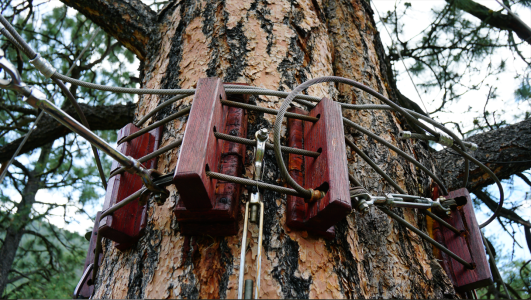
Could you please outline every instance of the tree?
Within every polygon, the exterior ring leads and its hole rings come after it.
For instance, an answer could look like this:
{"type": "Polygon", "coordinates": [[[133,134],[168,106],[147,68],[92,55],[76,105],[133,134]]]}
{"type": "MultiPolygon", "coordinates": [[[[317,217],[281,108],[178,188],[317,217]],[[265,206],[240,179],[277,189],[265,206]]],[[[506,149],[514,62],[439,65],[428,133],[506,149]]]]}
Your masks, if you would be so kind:
{"type": "MultiPolygon", "coordinates": [[[[83,248],[72,239],[77,235],[61,230],[55,230],[51,223],[55,217],[72,223],[71,212],[85,213],[85,205],[89,205],[101,196],[102,190],[97,191],[98,178],[94,177],[96,168],[93,162],[83,159],[89,154],[86,142],[81,141],[47,115],[39,121],[38,128],[34,131],[20,153],[29,153],[24,157],[18,157],[10,168],[3,183],[8,188],[0,190],[0,225],[1,229],[0,262],[0,296],[16,298],[23,293],[28,298],[54,294],[43,294],[28,292],[43,287],[44,282],[51,282],[55,276],[66,275],[65,270],[71,270],[74,265],[82,264],[81,255],[74,255],[83,248]],[[65,196],[72,201],[64,203],[50,199],[37,199],[36,195],[40,190],[47,189],[51,191],[63,190],[70,189],[65,196]],[[42,224],[40,230],[33,228],[35,224],[42,224]],[[38,263],[30,263],[34,254],[38,263]],[[72,258],[64,253],[68,251],[72,252],[72,258]]],[[[42,3],[6,1],[2,3],[2,15],[16,20],[15,24],[22,32],[24,37],[39,46],[41,54],[52,61],[56,67],[64,73],[72,67],[72,77],[92,81],[112,81],[118,85],[124,74],[128,77],[118,63],[118,57],[125,55],[125,59],[133,60],[133,55],[124,52],[111,37],[103,33],[97,35],[92,45],[88,41],[94,27],[91,22],[80,14],[68,15],[66,7],[60,7],[47,14],[37,23],[42,3]],[[94,73],[93,68],[102,63],[109,64],[120,72],[94,73]],[[77,65],[74,61],[86,45],[88,51],[83,54],[77,65]]],[[[2,171],[18,146],[37,118],[38,111],[27,107],[15,93],[1,90],[0,117],[2,124],[0,136],[2,171]]],[[[115,130],[125,125],[133,116],[133,105],[128,103],[116,104],[116,98],[109,99],[105,94],[71,85],[70,91],[82,101],[84,97],[90,101],[80,104],[93,129],[104,130],[115,130]]],[[[26,83],[46,86],[46,79],[31,70],[23,59],[23,54],[10,43],[3,43],[2,47],[8,58],[15,62],[26,83]]],[[[48,96],[69,113],[75,114],[74,109],[61,95],[57,95],[46,89],[48,96]]],[[[117,137],[114,131],[99,131],[100,136],[111,141],[117,137]]],[[[107,170],[110,163],[108,159],[103,161],[107,170]]],[[[56,286],[55,291],[65,291],[56,286]]]]}
{"type": "MultiPolygon", "coordinates": [[[[141,81],[144,88],[192,88],[200,77],[218,76],[226,82],[243,82],[272,89],[290,90],[307,79],[325,75],[343,76],[362,82],[397,102],[407,101],[398,91],[374,22],[369,4],[363,0],[348,2],[324,1],[308,1],[271,3],[262,1],[250,3],[211,1],[197,3],[192,1],[169,2],[156,13],[141,1],[63,0],[115,38],[141,60],[141,81]]],[[[306,233],[287,229],[282,219],[285,196],[273,193],[265,193],[265,203],[267,212],[264,241],[262,297],[456,297],[455,292],[433,255],[429,244],[374,209],[364,216],[354,213],[337,224],[335,240],[324,241],[306,233]]],[[[96,285],[96,297],[236,297],[239,238],[184,237],[180,235],[177,224],[172,221],[171,209],[177,198],[175,188],[170,187],[170,200],[162,207],[150,206],[147,233],[132,250],[122,253],[106,241],[103,261],[96,285]]],[[[372,130],[414,156],[432,170],[451,170],[451,174],[439,172],[450,187],[455,188],[464,168],[461,161],[440,153],[436,156],[424,142],[401,141],[393,138],[406,123],[399,115],[383,111],[356,112],[345,110],[344,116],[372,130]]],[[[347,129],[347,136],[411,194],[430,195],[430,179],[381,145],[353,130],[347,129]]],[[[348,148],[349,169],[370,192],[378,194],[394,190],[348,148]]],[[[376,99],[346,85],[318,85],[307,92],[313,95],[326,96],[347,103],[381,103],[376,99]]],[[[524,148],[517,156],[511,155],[511,147],[502,147],[502,141],[478,138],[479,145],[492,151],[503,150],[498,159],[504,162],[517,161],[530,152],[524,148]]],[[[529,129],[528,121],[503,128],[508,141],[529,145],[528,135],[521,135],[515,128],[529,129]]],[[[152,95],[141,96],[135,118],[139,119],[153,107],[168,98],[152,95]]],[[[280,179],[273,152],[269,150],[266,154],[266,182],[276,183],[280,179]]],[[[503,178],[531,167],[525,163],[496,165],[496,172],[503,178]]],[[[182,120],[167,124],[162,143],[174,140],[183,134],[182,120]]],[[[275,116],[255,114],[251,121],[249,136],[253,135],[259,124],[271,128],[275,116]]],[[[411,210],[396,210],[421,230],[426,227],[423,215],[411,210]]],[[[158,170],[172,171],[176,162],[169,154],[159,159],[158,170]]],[[[482,172],[473,168],[472,190],[491,183],[482,179],[482,172]]],[[[257,104],[278,107],[282,100],[261,96],[252,98],[257,104]]],[[[192,100],[188,98],[176,103],[175,108],[187,104],[192,100]]],[[[495,135],[502,131],[495,130],[487,134],[495,135]]]]}

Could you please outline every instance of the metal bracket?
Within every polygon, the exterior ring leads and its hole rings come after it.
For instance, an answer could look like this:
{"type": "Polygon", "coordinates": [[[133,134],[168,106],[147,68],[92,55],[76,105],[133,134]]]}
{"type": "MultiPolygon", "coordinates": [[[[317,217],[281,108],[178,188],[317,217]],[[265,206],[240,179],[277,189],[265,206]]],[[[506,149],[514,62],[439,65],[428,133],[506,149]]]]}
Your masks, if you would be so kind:
{"type": "MultiPolygon", "coordinates": [[[[261,198],[260,190],[256,186],[256,190],[251,194],[250,199],[246,204],[244,220],[244,227],[241,248],[238,293],[238,299],[242,299],[243,290],[245,265],[245,259],[247,240],[247,230],[249,220],[254,223],[259,222],[258,236],[257,263],[257,269],[255,291],[255,299],[259,298],[260,283],[261,263],[262,236],[263,230],[264,205],[261,198]],[[249,219],[249,209],[251,209],[251,215],[249,219]],[[259,218],[258,217],[258,209],[260,209],[259,218]]],[[[265,129],[261,129],[255,133],[257,144],[255,154],[255,167],[254,180],[262,180],[263,170],[263,159],[265,151],[265,146],[268,139],[268,131],[265,129]]],[[[245,283],[246,287],[246,291],[249,289],[247,285],[252,284],[252,280],[246,280],[245,283]]],[[[245,296],[248,296],[247,291],[245,296]]]]}

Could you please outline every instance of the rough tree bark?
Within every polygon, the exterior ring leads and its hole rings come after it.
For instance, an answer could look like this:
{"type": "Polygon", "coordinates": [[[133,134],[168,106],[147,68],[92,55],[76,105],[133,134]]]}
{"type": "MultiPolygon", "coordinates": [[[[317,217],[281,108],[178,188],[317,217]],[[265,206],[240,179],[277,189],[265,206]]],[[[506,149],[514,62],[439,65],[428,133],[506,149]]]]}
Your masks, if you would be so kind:
{"type": "MultiPolygon", "coordinates": [[[[110,1],[98,0],[98,6],[87,0],[62,0],[74,7],[119,39],[127,39],[125,26],[116,33],[112,23],[116,20],[123,26],[130,24],[135,28],[149,28],[146,32],[139,29],[139,38],[124,44],[142,59],[142,86],[146,88],[193,88],[199,78],[217,76],[228,82],[240,82],[271,89],[290,90],[305,80],[326,75],[344,76],[361,82],[397,101],[389,81],[385,56],[370,8],[365,0],[242,1],[238,0],[172,1],[156,15],[138,0],[110,1]]],[[[336,239],[329,241],[287,228],[284,217],[286,196],[266,191],[264,197],[266,211],[260,297],[266,298],[392,298],[453,298],[457,296],[446,275],[432,254],[430,245],[374,208],[364,217],[354,212],[336,226],[336,239]]],[[[130,250],[122,252],[113,247],[111,242],[105,242],[104,256],[96,284],[95,298],[236,298],[242,225],[237,236],[222,238],[203,236],[182,236],[171,212],[179,196],[174,187],[170,186],[171,196],[164,206],[150,205],[146,235],[130,250]]],[[[429,195],[431,182],[426,175],[397,155],[358,132],[347,129],[346,133],[364,152],[411,194],[429,195]]],[[[404,142],[395,138],[403,123],[394,114],[386,111],[345,111],[344,116],[364,126],[415,157],[435,172],[434,156],[423,143],[404,142]]],[[[363,104],[382,103],[367,94],[343,85],[323,84],[308,89],[309,94],[329,97],[341,102],[363,104]]],[[[373,195],[393,191],[369,165],[348,150],[349,169],[373,195]]],[[[253,138],[255,131],[262,127],[271,128],[276,116],[250,112],[248,137],[253,138]]],[[[187,118],[182,118],[169,123],[164,129],[163,146],[183,136],[187,118]]],[[[264,181],[271,183],[281,182],[273,151],[266,151],[264,181]]],[[[136,118],[140,118],[169,97],[148,95],[140,97],[136,118]]],[[[175,168],[179,153],[177,149],[159,157],[158,170],[167,174],[175,168]]],[[[424,216],[408,209],[396,209],[397,213],[419,228],[426,230],[424,216]]],[[[278,108],[282,100],[264,96],[250,98],[256,105],[278,108]]],[[[151,123],[190,103],[190,96],[159,112],[151,123]]],[[[257,232],[253,230],[247,260],[255,259],[257,232]]],[[[246,176],[250,178],[253,171],[249,158],[246,163],[246,176]]],[[[254,275],[255,264],[247,264],[247,272],[254,275]]],[[[252,157],[252,148],[247,148],[248,157],[252,157]]]]}

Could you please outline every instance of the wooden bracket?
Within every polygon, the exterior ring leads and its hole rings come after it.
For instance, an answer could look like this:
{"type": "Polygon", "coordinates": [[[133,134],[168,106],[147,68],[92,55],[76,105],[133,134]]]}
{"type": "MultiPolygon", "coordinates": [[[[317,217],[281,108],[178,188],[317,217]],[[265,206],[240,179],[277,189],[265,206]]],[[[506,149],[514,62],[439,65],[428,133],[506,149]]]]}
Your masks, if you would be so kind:
{"type": "MultiPolygon", "coordinates": [[[[318,117],[319,121],[313,123],[292,119],[288,119],[288,146],[300,148],[304,143],[304,149],[321,153],[318,158],[289,154],[289,171],[293,178],[299,182],[304,182],[303,187],[326,191],[326,197],[308,204],[301,198],[289,196],[287,208],[287,225],[294,228],[305,230],[330,238],[334,238],[333,226],[351,212],[347,163],[341,109],[339,104],[327,98],[323,98],[318,105],[309,112],[310,116],[318,117]]],[[[301,109],[295,112],[302,113],[301,109]]]]}
{"type": "MultiPolygon", "coordinates": [[[[472,201],[469,193],[466,188],[451,191],[446,198],[449,199],[455,199],[458,207],[453,209],[450,216],[438,214],[444,220],[462,232],[462,234],[458,234],[441,225],[434,220],[432,230],[434,239],[462,258],[466,261],[471,263],[476,267],[473,269],[468,269],[461,264],[442,252],[436,250],[435,254],[442,260],[442,265],[457,291],[467,291],[478,288],[487,286],[492,283],[492,277],[481,234],[474,211],[472,201]]],[[[433,197],[438,198],[438,189],[435,189],[433,197]]]]}
{"type": "MultiPolygon", "coordinates": [[[[237,234],[238,230],[237,220],[239,209],[239,199],[241,192],[241,185],[208,178],[205,173],[207,168],[212,171],[234,176],[241,177],[244,171],[245,145],[216,139],[214,135],[214,129],[219,132],[243,138],[247,138],[247,113],[244,109],[226,106],[222,106],[220,100],[226,98],[221,80],[215,78],[199,79],[186,130],[180,156],[175,173],[174,181],[179,193],[179,198],[173,211],[180,225],[181,233],[187,235],[203,235],[224,236],[237,234]]],[[[249,95],[231,95],[228,100],[248,103],[249,95]]]]}
{"type": "MultiPolygon", "coordinates": [[[[95,223],[90,236],[89,245],[85,262],[84,268],[83,275],[74,292],[74,299],[79,298],[88,299],[92,294],[94,289],[94,285],[91,280],[92,276],[92,268],[87,270],[90,264],[94,263],[95,252],[97,240],[97,233],[99,226],[99,220],[102,212],[97,212],[95,223]]],[[[102,256],[100,254],[98,265],[101,263],[102,256]]]]}
{"type": "MultiPolygon", "coordinates": [[[[122,251],[126,250],[143,236],[146,224],[147,212],[147,205],[141,205],[135,200],[100,221],[100,234],[105,237],[115,242],[115,247],[122,251]]],[[[143,186],[142,179],[138,176],[126,172],[115,176],[109,179],[103,210],[105,210],[121,201],[138,190],[143,186]]],[[[157,150],[160,142],[162,127],[159,127],[136,138],[119,145],[118,150],[126,155],[137,159],[157,150]]],[[[118,140],[136,132],[140,129],[133,124],[128,124],[118,132],[118,140]]],[[[156,157],[143,164],[146,168],[150,169],[156,167],[156,157]]],[[[111,169],[114,170],[119,167],[118,163],[114,161],[111,169]]]]}

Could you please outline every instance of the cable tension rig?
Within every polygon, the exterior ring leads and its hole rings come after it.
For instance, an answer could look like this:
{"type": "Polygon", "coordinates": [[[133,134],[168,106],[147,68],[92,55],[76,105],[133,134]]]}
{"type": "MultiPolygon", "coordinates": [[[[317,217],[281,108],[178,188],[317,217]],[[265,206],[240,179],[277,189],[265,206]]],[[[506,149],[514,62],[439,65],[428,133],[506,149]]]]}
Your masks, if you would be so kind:
{"type": "Polygon", "coordinates": [[[60,74],[28,45],[4,18],[0,15],[0,32],[28,55],[37,69],[56,82],[66,82],[94,89],[123,93],[175,95],[151,111],[135,124],[129,124],[118,132],[118,146],[116,150],[85,126],[53,104],[37,87],[25,85],[15,67],[0,52],[0,66],[10,78],[0,80],[0,88],[14,90],[31,106],[40,109],[114,159],[106,194],[103,210],[97,214],[93,231],[87,235],[90,245],[83,275],[74,292],[74,298],[89,298],[93,293],[102,254],[102,237],[114,241],[115,247],[122,251],[130,248],[143,236],[147,222],[148,199],[161,206],[169,196],[168,186],[173,184],[179,192],[173,212],[183,235],[229,236],[238,234],[242,186],[250,186],[250,198],[245,204],[242,244],[247,246],[247,229],[254,223],[258,226],[256,283],[250,279],[245,280],[246,246],[242,246],[241,253],[238,298],[259,298],[264,210],[263,194],[265,190],[287,195],[286,222],[291,229],[306,231],[326,239],[335,238],[334,225],[355,210],[363,214],[374,206],[433,245],[442,259],[442,265],[457,290],[466,291],[491,284],[492,278],[484,249],[480,230],[496,218],[503,205],[503,188],[495,174],[467,152],[476,149],[477,145],[463,141],[445,127],[430,118],[399,106],[379,93],[360,83],[346,78],[331,76],[308,80],[288,93],[233,83],[224,83],[218,78],[199,79],[196,89],[140,89],[113,87],[84,82],[60,74]],[[401,131],[398,138],[432,140],[456,151],[465,158],[465,188],[468,181],[469,161],[479,166],[495,181],[500,191],[500,202],[493,215],[481,224],[477,222],[469,193],[466,188],[448,192],[440,179],[414,158],[371,131],[342,116],[342,109],[365,110],[390,110],[400,114],[425,132],[421,134],[401,131]],[[346,125],[384,145],[420,169],[434,180],[433,199],[408,194],[344,134],[346,125]],[[346,84],[362,90],[380,100],[384,105],[353,105],[301,94],[306,89],[312,85],[326,82],[346,84]],[[348,170],[346,151],[347,147],[360,156],[398,192],[372,196],[348,170]],[[270,133],[267,127],[256,131],[254,140],[248,139],[248,111],[277,115],[272,134],[274,143],[268,143],[270,133]],[[431,234],[424,233],[392,211],[394,207],[415,208],[427,215],[433,224],[431,234]],[[184,137],[160,148],[163,125],[180,117],[188,117],[184,137]],[[264,166],[263,159],[266,149],[273,150],[285,187],[262,181],[264,166]],[[167,175],[156,171],[157,156],[177,148],[181,149],[175,170],[167,175]],[[163,119],[144,126],[158,111],[188,96],[193,96],[192,104],[163,119]],[[266,95],[285,98],[279,110],[249,104],[249,95],[266,95]],[[254,174],[251,179],[243,177],[247,146],[254,147],[254,174]],[[282,123],[285,116],[288,120],[285,133],[287,145],[281,145],[282,123]],[[290,106],[295,101],[308,110],[290,106]]]}

